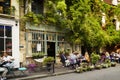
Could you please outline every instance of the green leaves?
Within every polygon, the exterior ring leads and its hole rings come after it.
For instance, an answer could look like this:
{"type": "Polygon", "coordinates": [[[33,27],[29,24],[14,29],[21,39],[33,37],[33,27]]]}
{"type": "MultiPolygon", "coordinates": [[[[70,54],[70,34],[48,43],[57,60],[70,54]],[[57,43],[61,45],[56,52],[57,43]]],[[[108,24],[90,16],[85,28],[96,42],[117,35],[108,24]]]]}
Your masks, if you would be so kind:
{"type": "Polygon", "coordinates": [[[40,14],[35,14],[32,12],[27,12],[29,13],[25,14],[26,15],[22,18],[24,22],[27,22],[31,24],[32,25],[38,26],[40,24],[44,22],[43,19],[44,17],[40,14]]]}
{"type": "Polygon", "coordinates": [[[120,4],[118,4],[114,11],[114,13],[119,21],[120,21],[120,4]]]}
{"type": "Polygon", "coordinates": [[[41,24],[53,25],[60,28],[64,29],[67,35],[66,37],[70,43],[75,44],[82,44],[82,46],[86,46],[93,49],[98,49],[106,45],[111,45],[112,43],[117,44],[115,43],[120,43],[120,32],[116,32],[114,23],[113,22],[114,14],[119,21],[120,19],[120,5],[114,6],[109,5],[100,0],[45,0],[45,13],[42,15],[38,15],[31,12],[25,15],[24,19],[26,22],[30,22],[30,24],[38,25],[41,24]],[[106,23],[106,27],[104,31],[101,26],[102,25],[101,21],[103,16],[102,13],[105,13],[106,23]]]}
{"type": "Polygon", "coordinates": [[[115,28],[114,29],[115,31],[112,31],[112,35],[111,33],[108,33],[110,31],[107,30],[110,26],[115,27],[112,21],[115,11],[116,9],[117,11],[118,8],[118,12],[116,11],[116,15],[117,13],[119,16],[119,12],[118,6],[117,8],[114,6],[109,5],[105,3],[100,0],[73,0],[75,1],[70,1],[66,2],[67,4],[67,20],[66,20],[68,23],[67,27],[69,31],[69,33],[68,33],[67,33],[67,37],[70,37],[68,39],[69,43],[70,41],[74,44],[83,44],[81,45],[86,46],[93,49],[99,49],[104,46],[107,45],[111,45],[112,43],[116,43],[117,41],[120,42],[120,41],[118,41],[120,37],[119,37],[117,33],[114,32],[116,32],[115,28]],[[106,31],[105,30],[102,29],[101,25],[102,15],[103,17],[102,13],[104,13],[106,14],[106,31]],[[107,31],[109,31],[108,32],[106,32],[107,31]],[[68,35],[69,34],[69,36],[68,35]]]}
{"type": "Polygon", "coordinates": [[[96,64],[100,59],[100,55],[97,54],[93,52],[91,55],[91,60],[92,64],[96,64]]]}

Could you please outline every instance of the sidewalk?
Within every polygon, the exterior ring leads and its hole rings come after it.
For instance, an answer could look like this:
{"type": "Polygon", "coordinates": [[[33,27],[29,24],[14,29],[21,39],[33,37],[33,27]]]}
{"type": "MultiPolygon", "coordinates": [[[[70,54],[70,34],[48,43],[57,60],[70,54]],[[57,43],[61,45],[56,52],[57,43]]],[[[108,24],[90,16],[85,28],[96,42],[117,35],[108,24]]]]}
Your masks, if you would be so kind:
{"type": "MultiPolygon", "coordinates": [[[[66,67],[62,67],[62,65],[60,64],[55,64],[55,70],[54,74],[52,69],[51,72],[49,72],[45,69],[39,70],[35,72],[31,72],[31,73],[27,71],[25,72],[27,75],[28,76],[23,76],[19,77],[21,76],[12,77],[8,77],[8,80],[33,80],[37,78],[42,78],[51,76],[55,76],[65,74],[72,73],[76,70],[66,67]]],[[[19,71],[15,71],[15,73],[16,75],[20,73],[19,71]]],[[[115,65],[118,66],[120,66],[120,64],[115,65]]]]}
{"type": "MultiPolygon", "coordinates": [[[[8,80],[32,80],[36,78],[41,78],[46,77],[59,75],[63,74],[70,73],[74,72],[74,70],[68,67],[62,67],[62,64],[55,64],[54,73],[53,72],[53,68],[49,73],[46,68],[45,68],[41,70],[37,69],[37,71],[33,72],[31,72],[25,71],[26,76],[19,76],[11,77],[13,76],[8,77],[8,80]]],[[[21,73],[20,71],[15,71],[16,76],[17,75],[21,73]]]]}

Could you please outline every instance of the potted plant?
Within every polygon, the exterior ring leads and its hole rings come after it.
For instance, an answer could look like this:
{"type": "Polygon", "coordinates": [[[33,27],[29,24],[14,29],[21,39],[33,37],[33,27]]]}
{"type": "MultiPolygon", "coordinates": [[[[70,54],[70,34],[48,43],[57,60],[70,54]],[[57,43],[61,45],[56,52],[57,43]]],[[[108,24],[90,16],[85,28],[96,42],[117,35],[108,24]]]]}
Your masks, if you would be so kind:
{"type": "Polygon", "coordinates": [[[13,16],[15,15],[15,10],[16,10],[15,6],[11,6],[9,9],[10,11],[10,15],[14,15],[13,16]]]}
{"type": "Polygon", "coordinates": [[[69,56],[69,52],[71,52],[69,50],[65,50],[65,52],[64,50],[65,56],[69,56]]]}
{"type": "Polygon", "coordinates": [[[75,70],[75,72],[80,73],[84,72],[83,71],[83,67],[81,66],[82,67],[77,67],[75,70]]]}
{"type": "Polygon", "coordinates": [[[97,64],[96,66],[95,64],[95,69],[101,69],[103,67],[99,64],[97,64]]]}
{"type": "Polygon", "coordinates": [[[7,7],[5,10],[5,13],[9,15],[13,15],[14,17],[15,13],[15,9],[16,10],[15,6],[9,6],[11,7],[7,7]]]}
{"type": "Polygon", "coordinates": [[[38,53],[33,53],[32,56],[33,59],[43,58],[44,57],[44,53],[42,52],[38,53]]]}
{"type": "Polygon", "coordinates": [[[88,71],[92,71],[95,67],[94,65],[90,65],[86,68],[88,68],[88,71]]]}
{"type": "Polygon", "coordinates": [[[100,55],[95,53],[92,53],[91,56],[91,62],[94,66],[95,65],[99,62],[100,58],[100,55]]]}
{"type": "Polygon", "coordinates": [[[116,62],[111,62],[111,67],[115,67],[116,66],[116,62]]]}
{"type": "Polygon", "coordinates": [[[48,71],[52,70],[51,69],[51,65],[54,64],[54,57],[48,57],[44,58],[43,62],[46,66],[48,71]]]}

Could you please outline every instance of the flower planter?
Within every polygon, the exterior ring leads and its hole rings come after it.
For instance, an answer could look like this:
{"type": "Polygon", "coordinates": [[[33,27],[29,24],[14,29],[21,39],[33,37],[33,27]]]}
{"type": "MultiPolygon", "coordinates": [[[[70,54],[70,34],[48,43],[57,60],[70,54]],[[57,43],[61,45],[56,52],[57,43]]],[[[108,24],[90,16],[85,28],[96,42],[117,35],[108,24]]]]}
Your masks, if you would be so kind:
{"type": "Polygon", "coordinates": [[[116,62],[111,62],[111,67],[115,67],[116,66],[116,62]]]}
{"type": "Polygon", "coordinates": [[[52,68],[52,64],[54,63],[47,63],[46,65],[48,72],[49,70],[49,73],[52,68]]]}
{"type": "Polygon", "coordinates": [[[48,57],[44,58],[43,62],[46,66],[48,71],[50,71],[52,68],[53,63],[54,65],[54,57],[48,57]]]}
{"type": "Polygon", "coordinates": [[[84,72],[83,71],[83,67],[79,67],[77,68],[76,68],[75,72],[80,73],[84,72]]]}
{"type": "Polygon", "coordinates": [[[102,68],[101,65],[95,65],[95,69],[101,69],[102,68]]]}

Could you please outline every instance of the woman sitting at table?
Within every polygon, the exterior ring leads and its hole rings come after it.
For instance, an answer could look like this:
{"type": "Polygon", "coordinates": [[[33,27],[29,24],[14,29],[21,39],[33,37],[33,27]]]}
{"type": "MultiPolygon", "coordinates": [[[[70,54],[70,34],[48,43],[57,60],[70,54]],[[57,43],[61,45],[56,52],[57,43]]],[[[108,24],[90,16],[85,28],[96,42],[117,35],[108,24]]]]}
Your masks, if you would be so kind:
{"type": "Polygon", "coordinates": [[[8,69],[8,72],[10,72],[10,70],[13,66],[13,64],[12,64],[14,60],[15,59],[11,56],[5,51],[4,50],[3,55],[1,58],[1,62],[0,67],[4,67],[8,69]]]}

